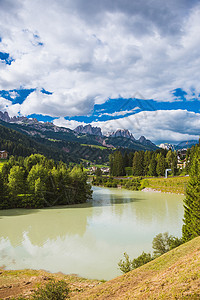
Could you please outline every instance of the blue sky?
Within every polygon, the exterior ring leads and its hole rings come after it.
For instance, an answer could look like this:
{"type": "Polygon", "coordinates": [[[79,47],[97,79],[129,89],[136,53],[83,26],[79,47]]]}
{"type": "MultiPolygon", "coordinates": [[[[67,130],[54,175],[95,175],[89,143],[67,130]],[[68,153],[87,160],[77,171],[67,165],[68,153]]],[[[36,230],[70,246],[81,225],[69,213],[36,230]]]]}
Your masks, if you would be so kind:
{"type": "Polygon", "coordinates": [[[0,5],[0,110],[7,111],[12,115],[36,116],[39,120],[51,121],[58,125],[73,128],[80,124],[91,122],[94,126],[100,126],[104,132],[115,130],[119,128],[127,128],[137,137],[143,135],[154,141],[179,141],[191,139],[197,139],[200,131],[200,108],[199,104],[200,94],[200,37],[199,33],[200,23],[200,1],[194,0],[169,0],[165,2],[160,0],[114,0],[75,0],[45,0],[41,1],[17,0],[1,0],[0,5]]]}

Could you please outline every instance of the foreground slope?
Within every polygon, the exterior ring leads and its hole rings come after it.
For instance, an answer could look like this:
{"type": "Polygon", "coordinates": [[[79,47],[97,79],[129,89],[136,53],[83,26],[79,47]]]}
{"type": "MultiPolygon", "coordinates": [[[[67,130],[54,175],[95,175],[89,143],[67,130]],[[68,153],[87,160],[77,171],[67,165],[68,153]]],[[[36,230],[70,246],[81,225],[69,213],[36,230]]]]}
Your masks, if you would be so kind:
{"type": "Polygon", "coordinates": [[[200,236],[187,243],[165,254],[153,261],[137,269],[91,289],[79,295],[72,297],[72,299],[149,299],[200,299],[200,236]]]}
{"type": "Polygon", "coordinates": [[[70,290],[69,299],[127,299],[200,299],[200,237],[199,237],[174,249],[151,262],[143,266],[124,275],[118,277],[105,283],[97,280],[90,280],[81,278],[74,275],[65,275],[60,273],[52,274],[41,270],[37,271],[32,270],[10,271],[0,270],[0,299],[18,299],[19,295],[27,297],[39,286],[44,286],[51,279],[59,280],[63,279],[69,286],[70,290]]]}

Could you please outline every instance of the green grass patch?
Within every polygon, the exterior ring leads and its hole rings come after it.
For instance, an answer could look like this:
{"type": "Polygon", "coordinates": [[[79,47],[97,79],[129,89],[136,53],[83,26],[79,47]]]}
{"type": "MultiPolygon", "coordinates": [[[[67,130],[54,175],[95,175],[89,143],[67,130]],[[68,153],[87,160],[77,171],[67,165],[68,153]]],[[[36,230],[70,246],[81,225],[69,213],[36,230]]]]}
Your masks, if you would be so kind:
{"type": "Polygon", "coordinates": [[[50,138],[47,139],[52,142],[58,142],[62,140],[60,140],[50,138]]]}
{"type": "Polygon", "coordinates": [[[179,194],[184,194],[186,189],[187,183],[188,185],[189,177],[187,176],[185,177],[179,177],[161,178],[147,178],[143,179],[141,183],[143,187],[146,187],[161,191],[162,192],[167,192],[179,194]]]}
{"type": "Polygon", "coordinates": [[[81,146],[89,147],[93,148],[97,148],[102,150],[109,149],[107,147],[96,145],[85,144],[81,144],[81,146]]]}
{"type": "Polygon", "coordinates": [[[198,237],[194,239],[193,240],[183,244],[176,248],[175,248],[159,257],[152,261],[150,263],[143,266],[140,268],[143,268],[151,270],[162,270],[168,268],[172,265],[176,263],[178,260],[187,255],[191,253],[200,247],[200,237],[198,237]]]}

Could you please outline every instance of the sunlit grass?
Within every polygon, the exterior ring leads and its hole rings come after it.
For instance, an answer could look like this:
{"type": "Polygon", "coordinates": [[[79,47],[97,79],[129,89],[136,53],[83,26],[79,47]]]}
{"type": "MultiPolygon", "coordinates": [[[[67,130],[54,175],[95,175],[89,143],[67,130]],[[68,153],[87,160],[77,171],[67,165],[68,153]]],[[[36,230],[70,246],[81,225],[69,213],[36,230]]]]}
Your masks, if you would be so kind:
{"type": "Polygon", "coordinates": [[[145,187],[146,187],[158,190],[162,192],[167,192],[180,194],[184,194],[189,180],[189,177],[185,176],[187,177],[181,177],[163,178],[152,178],[144,179],[145,181],[145,187]]]}

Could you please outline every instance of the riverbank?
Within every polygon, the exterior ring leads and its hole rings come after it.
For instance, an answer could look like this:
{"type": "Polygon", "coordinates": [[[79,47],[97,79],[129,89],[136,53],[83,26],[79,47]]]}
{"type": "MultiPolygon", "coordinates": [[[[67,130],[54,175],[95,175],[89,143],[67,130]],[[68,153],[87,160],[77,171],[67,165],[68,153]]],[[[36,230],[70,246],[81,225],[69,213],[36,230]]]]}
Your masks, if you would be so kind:
{"type": "Polygon", "coordinates": [[[178,177],[159,178],[155,177],[155,178],[133,177],[128,178],[124,177],[117,178],[107,177],[95,177],[92,182],[93,185],[105,187],[122,188],[135,191],[154,192],[158,192],[171,193],[175,194],[184,195],[189,180],[189,176],[180,177],[176,176],[178,177]]]}
{"type": "Polygon", "coordinates": [[[184,176],[186,177],[170,177],[166,179],[167,178],[149,178],[143,179],[141,183],[144,187],[143,191],[160,192],[177,194],[184,195],[186,190],[187,185],[189,180],[189,176],[184,176]]]}

